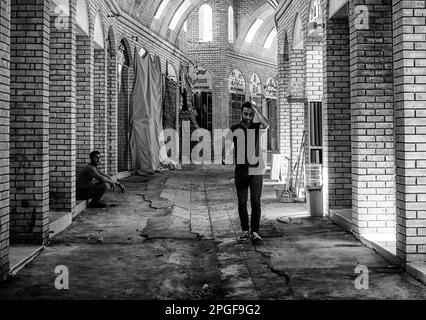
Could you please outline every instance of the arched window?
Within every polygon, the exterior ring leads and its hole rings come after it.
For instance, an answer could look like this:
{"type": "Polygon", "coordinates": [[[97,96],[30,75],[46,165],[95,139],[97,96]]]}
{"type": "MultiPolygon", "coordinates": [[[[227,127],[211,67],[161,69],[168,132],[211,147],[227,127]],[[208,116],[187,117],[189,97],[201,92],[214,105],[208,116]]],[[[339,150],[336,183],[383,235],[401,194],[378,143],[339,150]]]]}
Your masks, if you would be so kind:
{"type": "Polygon", "coordinates": [[[200,42],[208,42],[213,40],[213,17],[212,10],[210,6],[206,4],[205,4],[200,7],[199,16],[199,34],[200,42]]]}
{"type": "Polygon", "coordinates": [[[260,19],[256,19],[256,20],[251,26],[249,30],[246,35],[245,40],[245,42],[249,43],[253,43],[252,42],[256,33],[260,27],[264,22],[264,21],[260,19]]]}
{"type": "Polygon", "coordinates": [[[264,48],[269,49],[271,48],[272,44],[275,39],[277,35],[277,31],[275,27],[274,27],[269,34],[264,44],[264,48]]]}
{"type": "Polygon", "coordinates": [[[229,43],[233,43],[234,41],[234,10],[232,6],[229,6],[228,13],[228,39],[229,43]]]}

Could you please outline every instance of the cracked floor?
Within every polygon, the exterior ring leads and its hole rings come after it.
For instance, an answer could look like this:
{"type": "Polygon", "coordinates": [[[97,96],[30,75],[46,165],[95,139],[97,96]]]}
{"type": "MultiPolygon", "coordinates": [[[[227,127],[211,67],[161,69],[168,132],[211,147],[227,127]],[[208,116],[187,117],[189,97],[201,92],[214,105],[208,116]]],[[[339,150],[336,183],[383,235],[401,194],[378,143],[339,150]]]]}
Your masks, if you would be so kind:
{"type": "Polygon", "coordinates": [[[155,175],[129,177],[123,181],[127,189],[126,194],[108,193],[104,199],[110,206],[105,209],[89,209],[81,213],[67,230],[56,236],[40,255],[14,277],[9,279],[0,290],[0,299],[233,299],[425,299],[426,287],[406,273],[391,265],[377,254],[359,243],[349,234],[328,220],[295,217],[277,222],[277,215],[292,214],[296,205],[303,209],[303,204],[280,204],[270,199],[263,200],[261,231],[264,240],[256,246],[250,242],[238,243],[235,239],[240,230],[234,187],[232,167],[188,166],[181,171],[166,171],[155,175]],[[55,266],[67,266],[69,273],[69,290],[55,290],[55,266]],[[358,290],[355,286],[357,264],[365,266],[369,269],[369,289],[358,290]]]}

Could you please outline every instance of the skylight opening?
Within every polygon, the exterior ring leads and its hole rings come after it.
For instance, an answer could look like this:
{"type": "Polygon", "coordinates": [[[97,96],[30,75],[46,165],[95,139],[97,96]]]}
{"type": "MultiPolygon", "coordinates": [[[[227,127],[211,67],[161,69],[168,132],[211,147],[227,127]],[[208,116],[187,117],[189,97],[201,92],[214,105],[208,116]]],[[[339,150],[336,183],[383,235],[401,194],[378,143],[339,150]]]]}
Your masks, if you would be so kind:
{"type": "Polygon", "coordinates": [[[269,49],[271,48],[272,44],[275,39],[277,35],[277,31],[276,28],[273,28],[269,34],[264,44],[264,48],[269,49]]]}
{"type": "Polygon", "coordinates": [[[211,7],[207,4],[205,4],[201,6],[199,13],[199,29],[200,35],[199,33],[200,41],[203,42],[208,42],[212,41],[213,37],[213,16],[211,7]]]}
{"type": "Polygon", "coordinates": [[[158,8],[156,13],[154,17],[156,19],[160,19],[161,16],[170,0],[163,0],[158,8]]]}
{"type": "Polygon", "coordinates": [[[249,30],[245,38],[245,42],[250,43],[252,43],[254,37],[260,26],[264,23],[263,20],[259,19],[256,19],[256,20],[252,25],[249,30]]]}
{"type": "Polygon", "coordinates": [[[229,6],[228,11],[228,39],[229,43],[233,43],[234,41],[234,10],[232,6],[229,6]]]}
{"type": "Polygon", "coordinates": [[[174,15],[170,24],[169,27],[170,30],[175,30],[177,25],[179,22],[181,18],[186,11],[192,4],[193,3],[189,0],[185,0],[180,6],[174,15]]]}
{"type": "Polygon", "coordinates": [[[188,24],[187,19],[184,23],[183,28],[184,32],[187,33],[188,31],[188,24]]]}

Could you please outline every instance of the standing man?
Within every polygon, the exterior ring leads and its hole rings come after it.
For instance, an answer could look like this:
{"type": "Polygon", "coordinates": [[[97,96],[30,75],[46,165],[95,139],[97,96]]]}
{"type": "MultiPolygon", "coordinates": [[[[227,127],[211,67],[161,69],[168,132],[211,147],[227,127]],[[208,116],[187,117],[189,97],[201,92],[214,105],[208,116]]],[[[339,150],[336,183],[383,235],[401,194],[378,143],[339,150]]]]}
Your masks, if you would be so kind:
{"type": "Polygon", "coordinates": [[[87,207],[94,208],[104,208],[108,205],[99,201],[107,190],[108,186],[114,191],[117,185],[124,194],[125,188],[121,183],[113,181],[110,177],[102,172],[97,168],[100,163],[101,156],[100,152],[95,150],[90,153],[90,159],[91,163],[84,167],[84,168],[79,175],[77,183],[77,198],[84,200],[93,199],[87,207]]]}
{"type": "MultiPolygon", "coordinates": [[[[233,136],[235,155],[235,183],[238,200],[238,208],[239,216],[243,233],[238,238],[239,241],[245,241],[251,237],[253,242],[259,242],[261,239],[259,232],[261,213],[261,199],[265,161],[262,152],[263,148],[259,148],[262,142],[262,135],[269,126],[268,121],[259,110],[255,102],[245,102],[242,106],[242,122],[231,127],[233,136]],[[250,224],[247,210],[248,188],[250,188],[250,198],[252,210],[250,224]],[[237,139],[237,135],[245,137],[242,141],[237,139]],[[260,122],[253,122],[255,114],[260,122]],[[243,140],[245,145],[241,145],[243,140]]],[[[266,101],[262,95],[262,104],[266,106],[266,101]]]]}

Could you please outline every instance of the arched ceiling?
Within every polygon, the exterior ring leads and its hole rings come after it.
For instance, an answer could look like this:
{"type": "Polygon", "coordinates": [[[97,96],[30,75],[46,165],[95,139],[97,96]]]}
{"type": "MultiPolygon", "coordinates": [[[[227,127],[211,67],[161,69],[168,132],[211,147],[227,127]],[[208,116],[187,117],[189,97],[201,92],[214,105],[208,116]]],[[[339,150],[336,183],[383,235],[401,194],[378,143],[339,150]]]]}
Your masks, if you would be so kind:
{"type": "MultiPolygon", "coordinates": [[[[185,21],[191,12],[205,0],[110,0],[115,2],[119,6],[121,10],[131,16],[145,26],[172,43],[176,43],[180,31],[185,21]],[[176,26],[175,30],[170,30],[169,26],[175,14],[179,8],[185,1],[191,1],[190,5],[180,18],[176,26]],[[162,13],[159,17],[155,18],[158,9],[163,1],[167,3],[162,13]]],[[[239,26],[234,48],[239,52],[244,53],[256,52],[260,58],[262,55],[270,57],[272,52],[276,52],[276,46],[277,40],[275,39],[270,49],[265,49],[263,46],[269,34],[275,25],[274,20],[274,13],[282,0],[261,0],[255,1],[251,0],[249,14],[245,13],[239,26]],[[250,44],[244,43],[244,39],[250,27],[256,20],[258,17],[264,21],[254,37],[255,41],[250,44]]],[[[275,53],[270,60],[276,60],[275,53]]]]}

